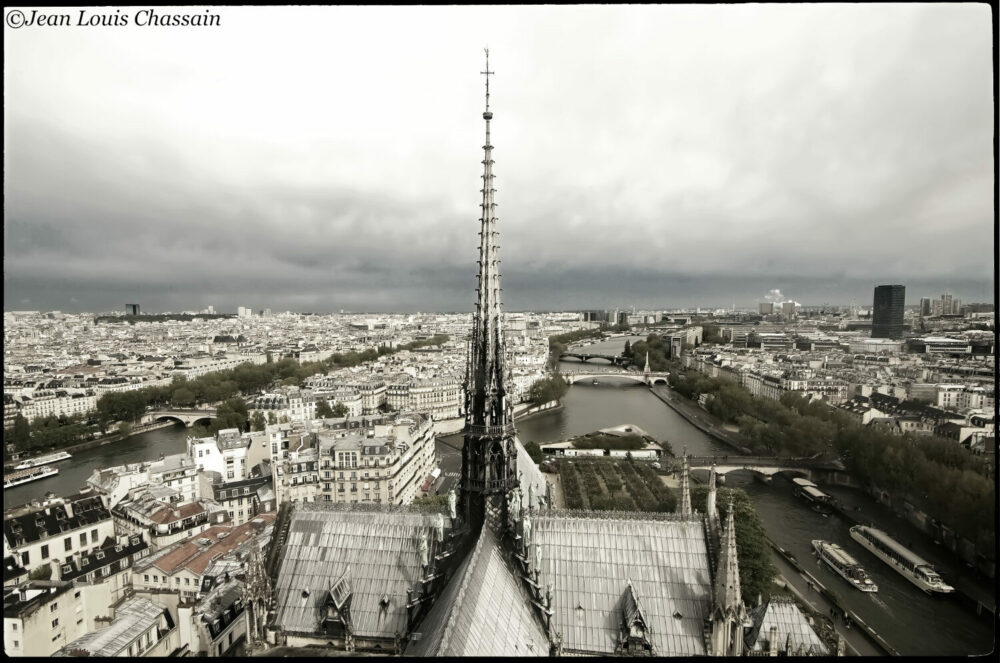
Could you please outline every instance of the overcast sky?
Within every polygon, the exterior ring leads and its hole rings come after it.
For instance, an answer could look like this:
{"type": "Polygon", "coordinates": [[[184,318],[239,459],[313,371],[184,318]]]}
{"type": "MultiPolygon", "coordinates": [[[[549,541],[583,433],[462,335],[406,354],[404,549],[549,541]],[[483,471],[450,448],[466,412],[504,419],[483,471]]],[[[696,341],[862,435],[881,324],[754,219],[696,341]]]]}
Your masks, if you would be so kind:
{"type": "Polygon", "coordinates": [[[306,311],[471,310],[474,301],[483,127],[483,47],[490,47],[494,151],[505,307],[510,310],[612,307],[755,306],[774,288],[802,304],[870,302],[875,284],[905,283],[908,304],[949,291],[966,301],[993,301],[993,114],[990,10],[988,5],[804,5],[590,6],[586,7],[216,8],[221,27],[136,27],[133,7],[128,27],[5,27],[5,310],[105,311],[138,302],[145,311],[248,307],[306,311]]]}

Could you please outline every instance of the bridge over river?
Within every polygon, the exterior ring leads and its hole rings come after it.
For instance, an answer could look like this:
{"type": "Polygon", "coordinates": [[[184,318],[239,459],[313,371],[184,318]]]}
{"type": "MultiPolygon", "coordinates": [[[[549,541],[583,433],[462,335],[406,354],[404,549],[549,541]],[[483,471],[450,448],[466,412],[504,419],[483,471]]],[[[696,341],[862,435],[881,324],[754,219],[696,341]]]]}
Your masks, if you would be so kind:
{"type": "Polygon", "coordinates": [[[559,355],[559,360],[564,361],[568,358],[574,358],[582,362],[587,362],[598,359],[609,362],[609,364],[619,366],[627,366],[634,363],[631,358],[618,355],[586,352],[584,349],[573,350],[571,349],[559,355]]]}
{"type": "Polygon", "coordinates": [[[217,411],[214,409],[202,409],[194,408],[190,409],[176,408],[147,412],[140,420],[140,424],[148,424],[159,421],[168,421],[172,420],[182,422],[188,429],[198,422],[207,422],[217,417],[217,411]]]}
{"type": "Polygon", "coordinates": [[[691,456],[687,458],[690,470],[700,470],[709,471],[714,467],[717,475],[724,475],[730,472],[742,470],[751,471],[764,478],[769,478],[778,473],[785,472],[812,477],[814,472],[825,474],[843,472],[846,468],[840,460],[819,457],[797,458],[770,456],[744,456],[736,454],[720,456],[691,456]]]}
{"type": "Polygon", "coordinates": [[[656,384],[667,384],[668,372],[649,372],[631,371],[623,369],[614,369],[609,367],[605,369],[596,369],[573,371],[565,371],[561,373],[566,382],[571,385],[582,380],[597,380],[601,378],[620,378],[652,386],[656,384]]]}

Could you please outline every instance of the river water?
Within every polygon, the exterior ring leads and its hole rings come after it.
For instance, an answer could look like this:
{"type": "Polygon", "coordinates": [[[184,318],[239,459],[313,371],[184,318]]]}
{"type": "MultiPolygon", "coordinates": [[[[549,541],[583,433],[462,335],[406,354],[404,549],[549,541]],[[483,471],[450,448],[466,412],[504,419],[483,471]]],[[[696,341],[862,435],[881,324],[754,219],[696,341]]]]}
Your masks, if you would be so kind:
{"type": "Polygon", "coordinates": [[[152,430],[94,448],[72,452],[73,458],[53,464],[60,471],[57,475],[4,490],[4,502],[6,508],[44,497],[49,491],[61,496],[70,495],[85,486],[87,479],[94,470],[119,465],[157,459],[161,455],[168,455],[184,452],[186,448],[186,427],[179,423],[174,426],[152,430]]]}
{"type": "MultiPolygon", "coordinates": [[[[954,600],[929,597],[850,538],[848,523],[833,515],[825,517],[814,512],[793,495],[791,484],[779,475],[767,486],[743,471],[728,474],[725,485],[744,489],[753,500],[770,539],[795,556],[810,573],[840,597],[843,604],[873,627],[886,641],[904,655],[956,655],[985,654],[993,648],[994,631],[986,620],[977,618],[954,600]],[[880,588],[875,595],[858,592],[812,555],[811,539],[822,539],[838,543],[862,564],[880,588]]],[[[572,386],[564,399],[564,409],[517,422],[518,435],[522,441],[549,442],[625,423],[635,424],[661,441],[667,441],[678,455],[685,446],[691,455],[732,454],[731,449],[700,432],[651,393],[646,386],[614,378],[601,378],[596,386],[587,381],[572,386]]],[[[154,458],[184,450],[185,429],[180,425],[133,436],[129,439],[74,454],[74,459],[59,464],[60,475],[4,491],[7,506],[22,503],[45,493],[68,494],[81,487],[93,469],[154,458]]],[[[593,353],[618,353],[623,349],[624,337],[587,346],[593,353]]],[[[947,581],[965,572],[939,557],[931,559],[947,581]]],[[[853,490],[852,503],[863,505],[864,512],[878,513],[878,508],[867,496],[853,490]]],[[[913,542],[920,555],[933,544],[906,530],[903,544],[913,542]]],[[[569,361],[560,363],[562,372],[597,366],[569,361]]],[[[902,537],[905,528],[880,521],[878,526],[902,537]]],[[[751,604],[756,597],[744,597],[751,604]]]]}

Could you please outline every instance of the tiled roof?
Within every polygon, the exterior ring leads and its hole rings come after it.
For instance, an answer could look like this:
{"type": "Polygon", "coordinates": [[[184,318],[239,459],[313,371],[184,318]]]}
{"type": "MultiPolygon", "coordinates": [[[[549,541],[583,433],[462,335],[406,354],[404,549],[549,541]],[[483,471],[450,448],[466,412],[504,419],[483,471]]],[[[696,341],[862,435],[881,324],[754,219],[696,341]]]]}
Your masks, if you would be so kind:
{"type": "Polygon", "coordinates": [[[116,611],[115,619],[109,626],[87,633],[68,644],[56,654],[67,655],[75,650],[82,650],[92,656],[120,656],[127,646],[133,642],[142,634],[158,623],[159,617],[168,610],[163,606],[148,599],[137,597],[129,600],[116,611]]]}
{"type": "Polygon", "coordinates": [[[274,514],[260,514],[255,519],[234,528],[215,526],[191,537],[166,552],[151,559],[151,565],[170,575],[183,569],[187,569],[196,575],[202,575],[212,560],[227,554],[244,543],[253,539],[274,519],[274,514]]]}
{"type": "Polygon", "coordinates": [[[710,610],[711,596],[709,561],[702,520],[654,514],[606,514],[544,510],[533,519],[533,543],[542,545],[539,585],[553,585],[553,630],[562,633],[562,645],[567,652],[614,654],[624,617],[623,602],[630,579],[635,594],[642,597],[642,609],[648,637],[657,656],[705,655],[704,624],[710,610]]]}
{"type": "Polygon", "coordinates": [[[64,499],[66,503],[71,503],[72,516],[68,515],[65,505],[61,503],[44,506],[21,515],[3,519],[3,531],[9,547],[14,548],[50,537],[109,519],[111,515],[98,494],[87,495],[82,493],[64,499]]]}
{"type": "Polygon", "coordinates": [[[765,650],[765,643],[770,639],[770,629],[772,625],[777,627],[776,647],[783,652],[790,643],[793,655],[801,652],[812,655],[829,655],[828,649],[812,628],[803,614],[793,600],[774,596],[766,603],[754,609],[750,615],[753,625],[747,633],[744,641],[747,648],[757,651],[765,650]]]}
{"type": "Polygon", "coordinates": [[[423,574],[418,546],[420,537],[428,536],[428,554],[433,557],[439,546],[434,528],[438,514],[427,510],[361,505],[330,505],[323,502],[297,505],[292,513],[275,588],[276,624],[289,633],[319,633],[331,582],[349,570],[349,581],[354,591],[350,611],[353,631],[357,637],[393,638],[396,632],[407,632],[407,589],[415,589],[423,574]]]}

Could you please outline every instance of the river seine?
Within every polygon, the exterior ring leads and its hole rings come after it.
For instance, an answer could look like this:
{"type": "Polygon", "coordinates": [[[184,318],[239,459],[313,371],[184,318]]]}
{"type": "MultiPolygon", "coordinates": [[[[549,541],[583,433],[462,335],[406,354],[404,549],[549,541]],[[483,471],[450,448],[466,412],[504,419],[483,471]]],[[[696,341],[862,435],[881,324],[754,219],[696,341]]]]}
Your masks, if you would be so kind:
{"type": "MultiPolygon", "coordinates": [[[[952,599],[929,597],[850,538],[848,524],[835,515],[823,516],[812,511],[792,493],[791,483],[779,476],[766,486],[744,471],[727,475],[726,486],[743,488],[753,499],[770,539],[796,557],[806,570],[840,597],[844,605],[875,629],[890,645],[905,655],[959,655],[984,654],[992,650],[994,634],[991,624],[952,599]],[[857,591],[812,555],[811,539],[822,539],[838,543],[862,564],[880,588],[875,595],[857,591]]],[[[733,454],[731,449],[699,431],[650,392],[646,386],[616,378],[601,378],[595,386],[589,380],[570,387],[561,410],[517,422],[519,439],[543,443],[626,423],[635,424],[660,440],[668,442],[678,455],[685,446],[691,455],[733,454]]],[[[94,468],[157,458],[161,454],[183,452],[186,428],[179,426],[147,432],[106,446],[76,453],[73,459],[59,464],[60,475],[5,491],[5,503],[12,506],[43,495],[48,491],[66,495],[81,487],[94,468]]],[[[932,562],[948,582],[953,582],[958,575],[967,580],[973,576],[944,554],[935,554],[933,543],[887,514],[861,492],[839,490],[837,495],[880,517],[877,525],[932,562]]],[[[594,353],[621,353],[624,337],[587,346],[594,353]]],[[[599,361],[582,365],[577,362],[561,362],[562,372],[598,367],[599,361]]],[[[748,603],[754,603],[757,597],[744,597],[748,603]]]]}

